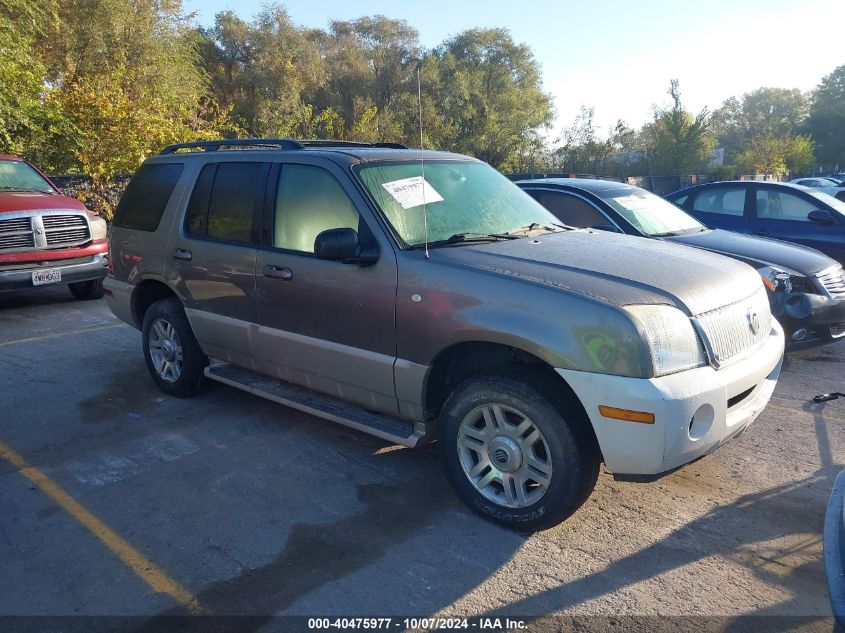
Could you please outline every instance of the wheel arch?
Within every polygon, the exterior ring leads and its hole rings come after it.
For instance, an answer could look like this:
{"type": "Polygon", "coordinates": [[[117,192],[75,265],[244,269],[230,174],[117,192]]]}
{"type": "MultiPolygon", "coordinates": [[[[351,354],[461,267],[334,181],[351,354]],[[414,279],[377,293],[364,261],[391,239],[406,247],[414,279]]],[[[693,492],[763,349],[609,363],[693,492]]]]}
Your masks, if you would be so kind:
{"type": "Polygon", "coordinates": [[[134,322],[137,328],[141,329],[146,311],[155,302],[163,299],[172,298],[178,298],[178,296],[172,288],[162,281],[157,279],[146,279],[138,284],[132,292],[131,303],[131,311],[134,322]]]}
{"type": "Polygon", "coordinates": [[[449,396],[457,386],[469,378],[479,375],[499,372],[525,372],[540,376],[543,383],[550,388],[560,390],[555,395],[568,401],[571,406],[577,409],[584,428],[598,450],[598,441],[588,415],[576,393],[563,377],[546,361],[532,353],[511,345],[480,340],[454,343],[440,351],[433,360],[426,375],[423,387],[422,401],[425,419],[435,421],[449,396]]]}

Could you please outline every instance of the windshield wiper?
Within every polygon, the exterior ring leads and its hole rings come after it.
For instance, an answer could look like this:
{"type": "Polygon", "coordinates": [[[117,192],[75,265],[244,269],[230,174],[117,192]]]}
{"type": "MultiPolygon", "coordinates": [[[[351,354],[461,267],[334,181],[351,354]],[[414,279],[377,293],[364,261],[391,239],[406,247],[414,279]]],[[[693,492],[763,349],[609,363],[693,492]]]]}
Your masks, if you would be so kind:
{"type": "MultiPolygon", "coordinates": [[[[493,242],[513,239],[517,239],[519,236],[504,234],[495,234],[471,233],[470,232],[454,234],[446,239],[432,241],[427,244],[429,248],[441,246],[447,246],[468,243],[478,243],[493,242]]],[[[426,244],[422,243],[411,246],[412,249],[417,249],[424,248],[426,244]]]]}
{"type": "Polygon", "coordinates": [[[569,230],[573,230],[577,227],[572,227],[567,225],[556,223],[545,223],[534,222],[534,223],[502,233],[497,234],[493,234],[494,236],[512,239],[529,236],[535,234],[555,232],[559,229],[569,230]]]}
{"type": "Polygon", "coordinates": [[[5,191],[26,192],[51,193],[51,191],[40,190],[33,188],[24,188],[12,186],[0,186],[0,190],[5,191]]]}
{"type": "Polygon", "coordinates": [[[660,237],[677,236],[680,234],[679,233],[672,231],[668,231],[670,232],[656,233],[650,235],[653,237],[660,237]]]}

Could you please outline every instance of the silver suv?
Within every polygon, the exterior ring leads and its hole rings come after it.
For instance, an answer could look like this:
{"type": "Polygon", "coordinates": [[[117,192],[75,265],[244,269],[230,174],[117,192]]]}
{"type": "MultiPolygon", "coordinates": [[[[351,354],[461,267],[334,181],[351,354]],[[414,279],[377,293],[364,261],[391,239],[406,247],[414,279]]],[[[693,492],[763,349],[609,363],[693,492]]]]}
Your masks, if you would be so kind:
{"type": "Polygon", "coordinates": [[[780,372],[784,343],[782,330],[772,318],[762,280],[753,268],[725,257],[682,246],[561,226],[553,215],[488,165],[463,155],[413,150],[392,145],[262,139],[193,143],[169,147],[139,168],[120,204],[110,233],[113,273],[106,279],[106,294],[113,313],[142,331],[143,351],[150,373],[164,392],[183,397],[197,392],[206,377],[411,448],[436,439],[446,471],[458,495],[481,515],[525,532],[550,527],[574,512],[592,492],[601,462],[619,478],[652,478],[703,456],[745,429],[765,408],[780,372]]]}

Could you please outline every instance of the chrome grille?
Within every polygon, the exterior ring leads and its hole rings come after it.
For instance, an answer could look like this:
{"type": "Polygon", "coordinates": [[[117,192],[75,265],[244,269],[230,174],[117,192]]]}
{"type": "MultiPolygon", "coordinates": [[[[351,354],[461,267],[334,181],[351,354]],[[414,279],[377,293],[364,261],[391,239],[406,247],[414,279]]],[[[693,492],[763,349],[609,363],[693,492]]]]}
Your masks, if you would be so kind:
{"type": "Polygon", "coordinates": [[[80,215],[43,215],[42,220],[44,225],[46,246],[51,247],[80,245],[90,240],[90,234],[87,219],[80,215]]]}
{"type": "Polygon", "coordinates": [[[830,325],[830,331],[831,337],[835,338],[839,338],[845,335],[845,322],[842,322],[830,325]]]}
{"type": "Polygon", "coordinates": [[[699,315],[694,319],[704,340],[705,347],[712,363],[717,367],[727,364],[760,345],[769,335],[771,328],[771,313],[766,290],[762,287],[746,299],[699,315]]]}
{"type": "Polygon", "coordinates": [[[30,217],[20,217],[16,218],[0,219],[0,250],[11,249],[22,249],[31,248],[35,246],[33,230],[30,217]]]}
{"type": "Polygon", "coordinates": [[[830,268],[820,273],[818,277],[819,281],[828,293],[833,297],[839,299],[845,299],[845,271],[841,266],[830,268]]]}

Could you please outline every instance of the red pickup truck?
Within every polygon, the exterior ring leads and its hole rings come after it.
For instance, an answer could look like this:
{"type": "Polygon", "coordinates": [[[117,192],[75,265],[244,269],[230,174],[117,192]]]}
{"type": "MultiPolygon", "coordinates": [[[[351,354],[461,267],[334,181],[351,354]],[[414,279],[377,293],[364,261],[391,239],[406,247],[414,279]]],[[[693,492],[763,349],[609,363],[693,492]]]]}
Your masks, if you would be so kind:
{"type": "Polygon", "coordinates": [[[66,196],[37,168],[19,157],[0,155],[0,291],[18,290],[55,284],[67,284],[72,294],[79,299],[95,299],[103,296],[103,282],[109,264],[106,222],[75,199],[66,196]]]}

